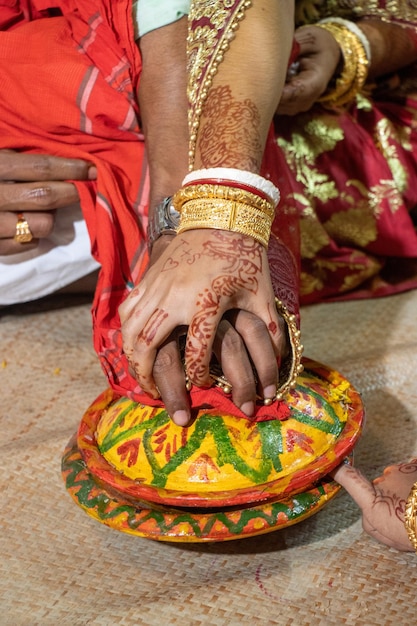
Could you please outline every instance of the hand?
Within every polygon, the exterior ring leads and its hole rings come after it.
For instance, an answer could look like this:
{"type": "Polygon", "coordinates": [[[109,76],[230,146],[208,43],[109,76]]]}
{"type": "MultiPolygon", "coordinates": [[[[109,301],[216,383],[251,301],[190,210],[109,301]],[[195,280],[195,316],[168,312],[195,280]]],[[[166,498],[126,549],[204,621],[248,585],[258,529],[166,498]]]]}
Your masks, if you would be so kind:
{"type": "Polygon", "coordinates": [[[280,102],[277,111],[277,115],[295,115],[309,110],[326,90],[341,60],[341,52],[338,44],[333,36],[328,31],[316,26],[308,26],[298,29],[295,33],[295,38],[300,46],[300,53],[298,59],[298,72],[289,76],[283,89],[280,102]]]}
{"type": "Polygon", "coordinates": [[[339,466],[332,474],[335,480],[345,488],[362,510],[364,531],[379,541],[398,550],[405,551],[413,550],[404,523],[405,505],[413,485],[417,480],[417,458],[409,462],[387,467],[384,471],[383,475],[377,478],[371,483],[356,469],[347,465],[339,466]]]}
{"type": "Polygon", "coordinates": [[[63,181],[94,179],[96,175],[96,169],[90,164],[81,160],[61,158],[47,155],[18,153],[10,150],[0,150],[0,255],[11,255],[36,248],[40,239],[48,236],[53,230],[55,209],[68,206],[79,200],[78,192],[74,184],[63,181]],[[34,238],[31,242],[22,244],[14,241],[17,220],[17,216],[19,212],[24,214],[34,238]]]}
{"type": "Polygon", "coordinates": [[[185,353],[186,367],[189,378],[199,386],[210,386],[209,363],[213,351],[233,389],[233,401],[245,414],[252,415],[255,407],[256,387],[250,358],[256,367],[261,395],[270,398],[275,395],[278,376],[277,356],[283,353],[285,342],[280,320],[276,312],[265,250],[250,238],[223,231],[200,230],[187,232],[176,237],[151,266],[144,278],[119,309],[124,340],[124,349],[134,374],[143,390],[154,397],[161,395],[168,412],[177,424],[186,425],[190,419],[189,403],[185,387],[185,376],[178,349],[178,336],[188,330],[185,353]]]}

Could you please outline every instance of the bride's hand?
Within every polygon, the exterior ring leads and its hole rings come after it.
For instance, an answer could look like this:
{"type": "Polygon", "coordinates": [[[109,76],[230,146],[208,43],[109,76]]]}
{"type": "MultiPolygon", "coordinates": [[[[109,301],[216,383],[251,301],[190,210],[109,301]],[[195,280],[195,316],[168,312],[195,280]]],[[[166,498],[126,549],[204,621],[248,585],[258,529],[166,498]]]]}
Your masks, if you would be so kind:
{"type": "Polygon", "coordinates": [[[143,390],[156,398],[160,394],[169,412],[177,423],[184,425],[189,422],[189,411],[185,405],[186,399],[184,371],[179,361],[177,342],[178,333],[187,331],[185,351],[185,368],[190,381],[199,386],[210,386],[209,365],[213,351],[216,355],[225,375],[233,385],[233,401],[248,415],[253,415],[256,390],[251,361],[256,369],[261,394],[266,398],[274,397],[278,378],[277,359],[285,350],[285,335],[276,311],[265,249],[250,237],[226,231],[203,229],[185,232],[175,238],[151,266],[139,285],[134,289],[120,308],[123,338],[123,348],[134,374],[143,390]]]}

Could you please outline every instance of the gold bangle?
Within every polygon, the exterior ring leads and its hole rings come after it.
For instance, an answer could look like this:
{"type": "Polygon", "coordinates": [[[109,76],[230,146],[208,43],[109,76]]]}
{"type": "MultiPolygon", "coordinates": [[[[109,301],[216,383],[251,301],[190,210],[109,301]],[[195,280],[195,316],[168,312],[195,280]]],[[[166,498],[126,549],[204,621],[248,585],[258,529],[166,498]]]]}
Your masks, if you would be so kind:
{"type": "Polygon", "coordinates": [[[243,234],[251,237],[267,248],[273,219],[272,215],[245,203],[230,200],[201,198],[187,201],[183,206],[181,212],[180,223],[177,232],[179,234],[188,230],[207,228],[219,229],[243,234]]]}
{"type": "Polygon", "coordinates": [[[362,89],[366,81],[368,72],[368,67],[369,63],[365,48],[360,38],[348,28],[340,23],[328,21],[328,22],[315,24],[319,27],[331,33],[336,40],[341,50],[343,58],[343,69],[341,75],[337,78],[334,86],[326,91],[317,101],[325,106],[339,107],[350,103],[362,89]]]}
{"type": "Polygon", "coordinates": [[[202,199],[217,199],[228,200],[246,204],[263,212],[273,217],[275,211],[273,203],[258,195],[249,191],[237,188],[219,184],[202,183],[204,184],[189,185],[180,189],[173,197],[172,204],[177,211],[181,212],[183,205],[191,200],[202,199]]]}
{"type": "Polygon", "coordinates": [[[417,552],[417,482],[413,486],[409,496],[406,503],[404,521],[408,536],[414,550],[417,552]]]}
{"type": "Polygon", "coordinates": [[[287,393],[296,386],[297,377],[302,372],[304,368],[301,362],[303,350],[303,346],[300,341],[300,331],[297,324],[297,319],[296,315],[290,313],[282,301],[275,297],[275,302],[278,314],[283,318],[286,323],[286,328],[288,335],[288,340],[291,348],[289,356],[283,360],[280,369],[279,383],[276,398],[278,400],[282,400],[287,393]]]}

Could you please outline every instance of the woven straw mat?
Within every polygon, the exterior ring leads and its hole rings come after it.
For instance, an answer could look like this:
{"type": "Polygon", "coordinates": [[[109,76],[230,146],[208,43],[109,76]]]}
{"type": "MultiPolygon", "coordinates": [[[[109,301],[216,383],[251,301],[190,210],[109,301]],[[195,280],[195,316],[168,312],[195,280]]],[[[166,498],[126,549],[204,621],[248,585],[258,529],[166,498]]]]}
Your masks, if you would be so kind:
{"type": "MultiPolygon", "coordinates": [[[[123,534],[97,523],[74,504],[64,489],[60,471],[61,454],[87,407],[107,386],[91,345],[90,302],[78,297],[62,297],[0,310],[1,450],[0,625],[21,626],[138,626],[244,626],[293,625],[410,626],[416,624],[417,555],[397,552],[379,544],[363,533],[358,508],[343,491],[314,516],[298,525],[255,538],[207,545],[160,543],[123,534]]],[[[338,369],[362,392],[367,412],[365,431],[356,449],[355,462],[370,479],[378,475],[385,465],[417,456],[417,323],[417,291],[379,300],[317,305],[302,310],[302,334],[306,355],[338,369]]]]}

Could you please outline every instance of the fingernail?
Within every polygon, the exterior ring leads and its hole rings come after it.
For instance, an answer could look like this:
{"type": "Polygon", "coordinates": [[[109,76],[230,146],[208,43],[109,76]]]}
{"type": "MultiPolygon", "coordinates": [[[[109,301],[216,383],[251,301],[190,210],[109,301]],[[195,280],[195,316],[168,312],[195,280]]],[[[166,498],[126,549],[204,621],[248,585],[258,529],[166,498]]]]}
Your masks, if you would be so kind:
{"type": "Polygon", "coordinates": [[[95,166],[91,166],[88,170],[88,179],[91,180],[95,180],[97,177],[97,169],[95,166]]]}
{"type": "Polygon", "coordinates": [[[174,413],[172,417],[173,422],[179,426],[185,426],[188,424],[189,420],[189,416],[187,412],[183,410],[179,410],[174,413]]]}
{"type": "Polygon", "coordinates": [[[247,402],[246,402],[240,406],[240,410],[246,415],[249,417],[252,417],[254,413],[255,407],[255,405],[253,401],[249,401],[247,402]]]}
{"type": "Polygon", "coordinates": [[[272,399],[275,397],[276,393],[277,390],[276,385],[267,385],[263,390],[263,395],[264,399],[272,399]]]}

